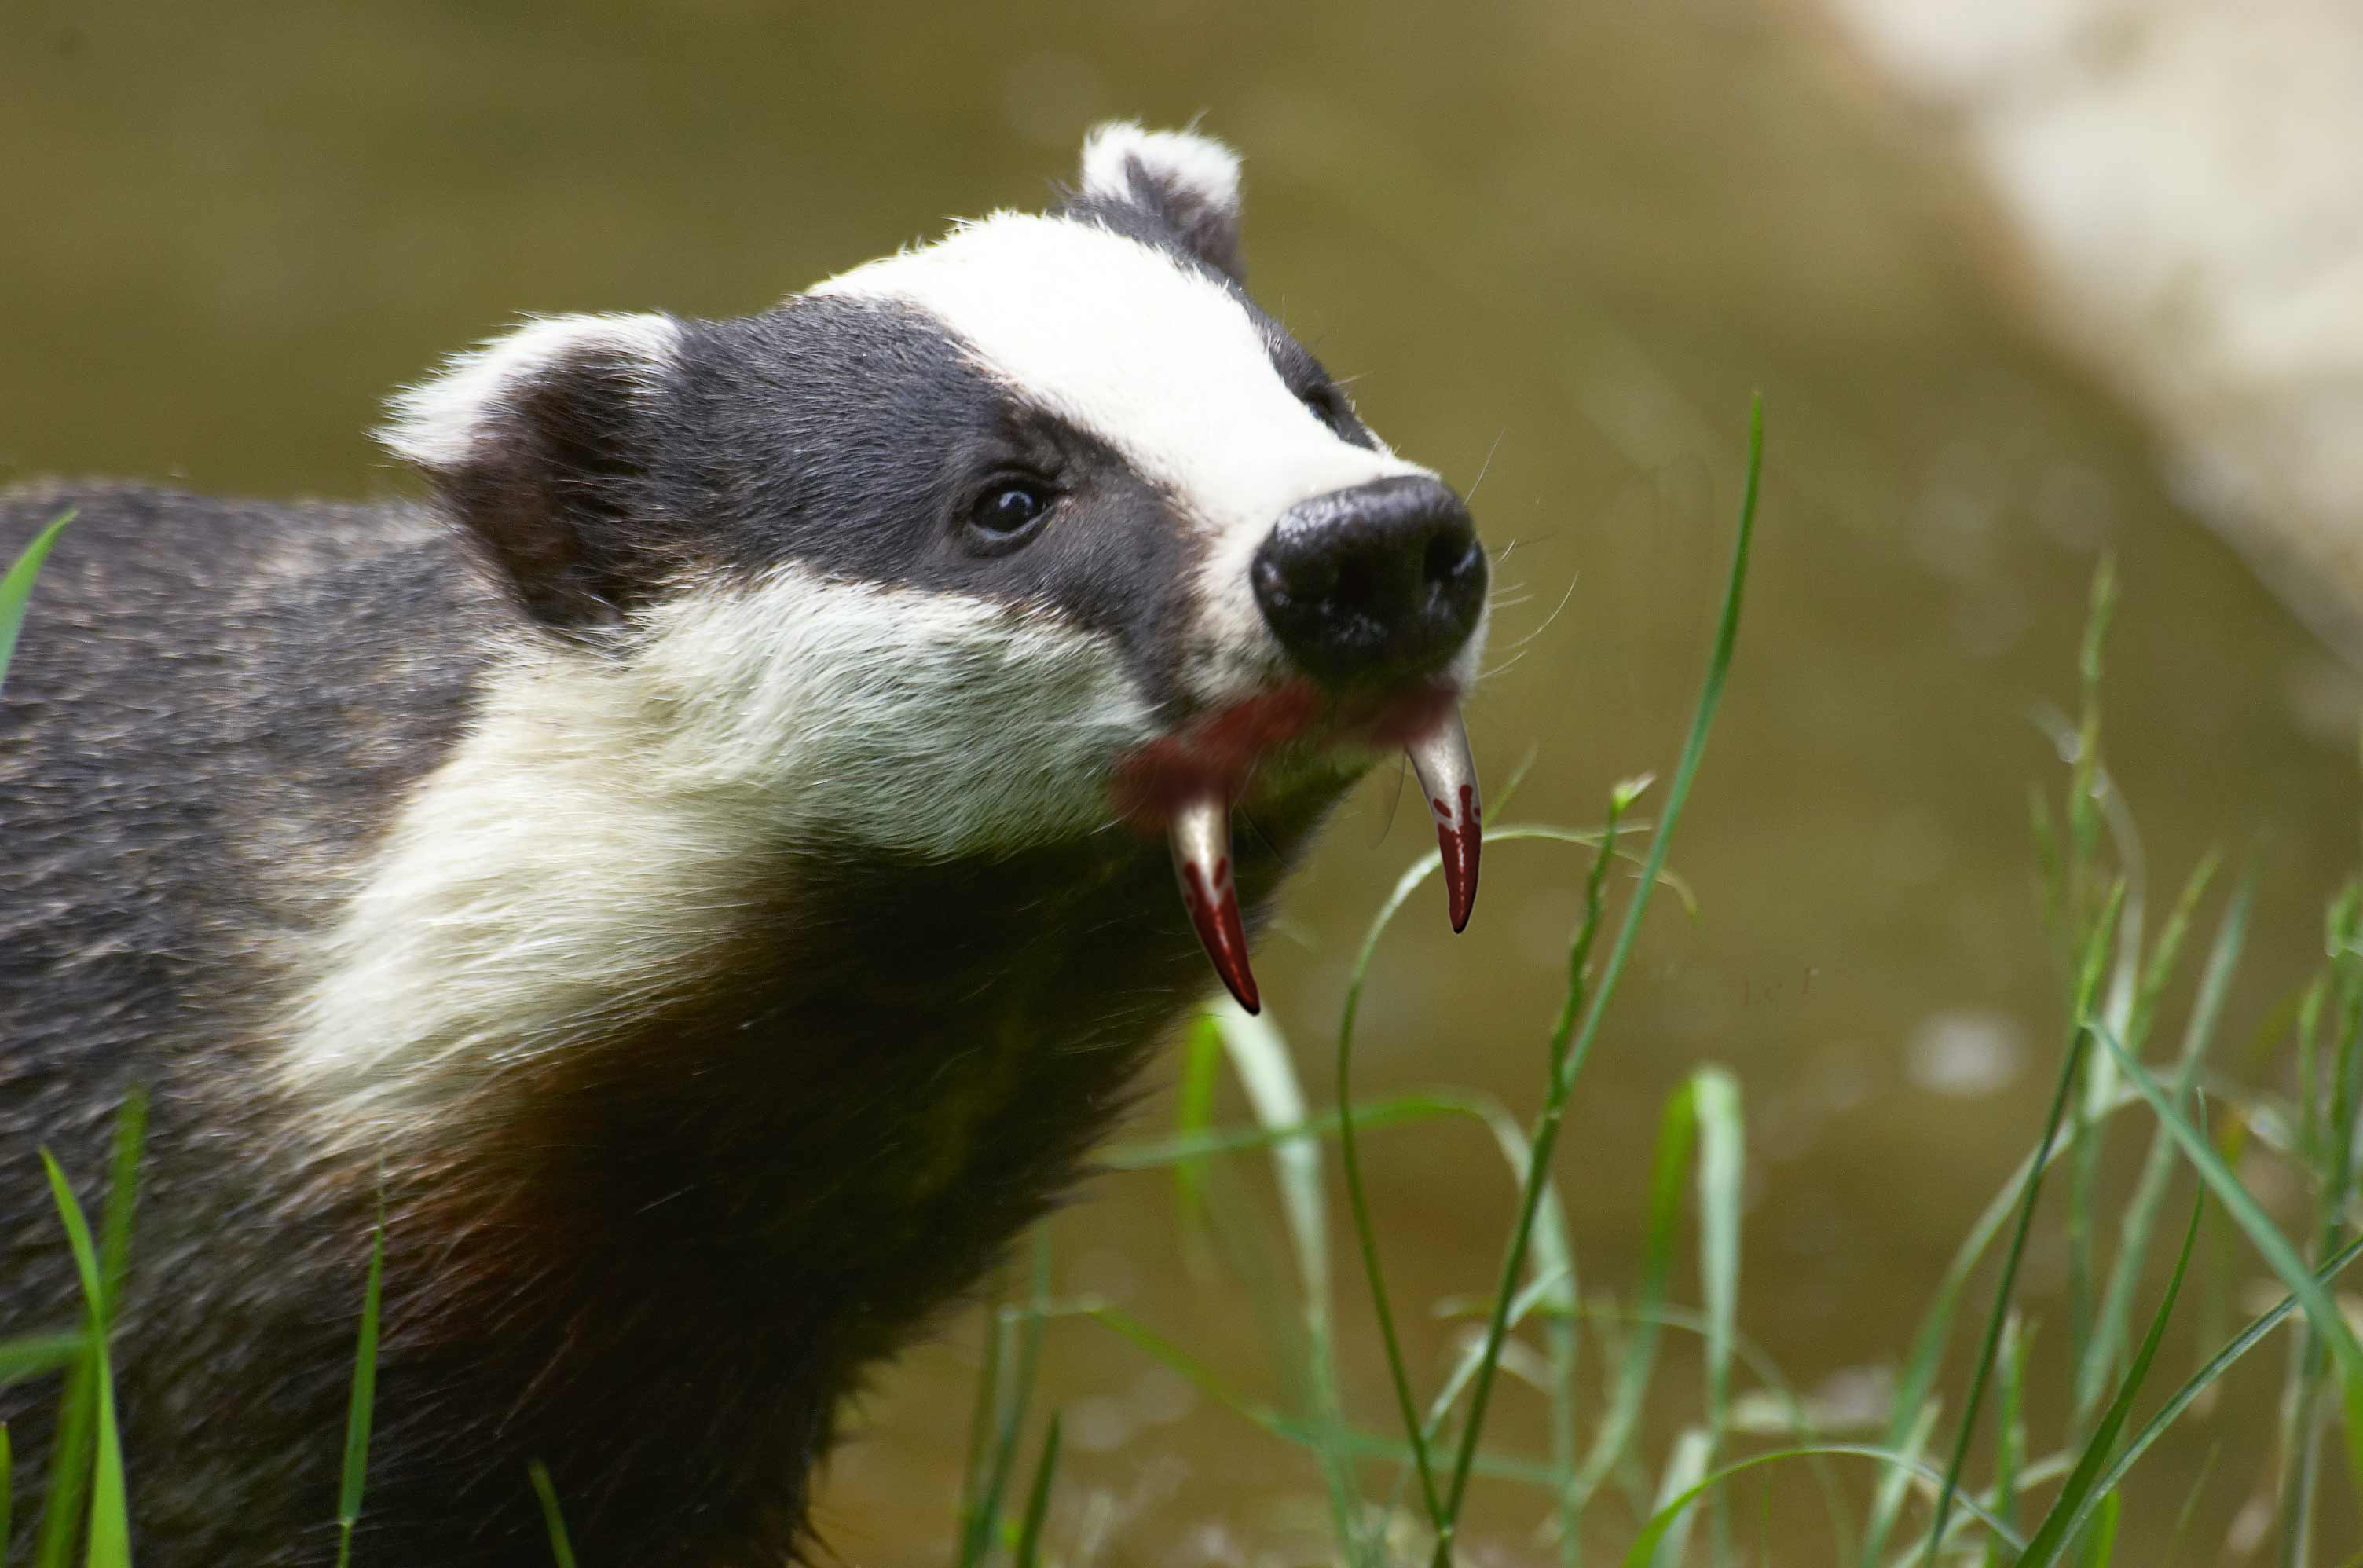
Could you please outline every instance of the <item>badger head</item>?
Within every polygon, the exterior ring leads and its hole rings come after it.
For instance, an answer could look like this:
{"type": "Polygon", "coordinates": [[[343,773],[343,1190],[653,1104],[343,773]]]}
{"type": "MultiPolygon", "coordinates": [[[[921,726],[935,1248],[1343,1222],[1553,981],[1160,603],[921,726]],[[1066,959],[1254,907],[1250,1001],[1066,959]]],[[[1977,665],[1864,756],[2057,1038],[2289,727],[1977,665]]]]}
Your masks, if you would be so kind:
{"type": "Polygon", "coordinates": [[[1245,290],[1237,157],[1211,139],[1112,124],[1087,139],[1079,185],[1049,214],[996,213],[741,319],[599,315],[534,320],[401,397],[384,439],[428,475],[473,548],[535,624],[583,657],[629,666],[646,706],[682,736],[697,789],[758,802],[783,830],[917,858],[993,855],[1123,828],[1166,834],[1193,925],[1226,984],[1250,1010],[1258,1002],[1231,870],[1230,814],[1287,798],[1331,798],[1375,758],[1407,748],[1437,822],[1456,930],[1475,895],[1481,809],[1457,702],[1474,676],[1485,616],[1487,562],[1459,496],[1370,431],[1319,361],[1245,290]]]}

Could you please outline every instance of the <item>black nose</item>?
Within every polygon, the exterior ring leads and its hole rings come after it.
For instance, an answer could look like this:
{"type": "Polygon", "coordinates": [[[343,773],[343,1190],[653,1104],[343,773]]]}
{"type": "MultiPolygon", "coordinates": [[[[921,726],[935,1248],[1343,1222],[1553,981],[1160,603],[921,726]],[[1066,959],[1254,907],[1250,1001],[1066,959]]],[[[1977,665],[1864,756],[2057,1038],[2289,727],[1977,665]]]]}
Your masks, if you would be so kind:
{"type": "Polygon", "coordinates": [[[1397,476],[1314,497],[1289,508],[1256,553],[1249,571],[1255,596],[1270,627],[1289,653],[1309,674],[1332,686],[1396,684],[1435,673],[1458,652],[1481,617],[1488,581],[1486,558],[1463,502],[1433,477],[1397,476]]]}

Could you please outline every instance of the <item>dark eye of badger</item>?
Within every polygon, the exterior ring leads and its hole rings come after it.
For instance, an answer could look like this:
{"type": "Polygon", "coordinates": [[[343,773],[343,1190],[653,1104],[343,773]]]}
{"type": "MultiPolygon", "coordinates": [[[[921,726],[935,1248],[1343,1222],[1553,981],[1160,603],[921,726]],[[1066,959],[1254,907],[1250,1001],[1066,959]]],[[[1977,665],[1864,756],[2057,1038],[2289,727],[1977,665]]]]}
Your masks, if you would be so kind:
{"type": "Polygon", "coordinates": [[[1052,496],[1046,486],[1028,481],[1004,481],[987,489],[975,503],[970,517],[970,526],[996,543],[1011,541],[1030,528],[1048,511],[1052,496]]]}

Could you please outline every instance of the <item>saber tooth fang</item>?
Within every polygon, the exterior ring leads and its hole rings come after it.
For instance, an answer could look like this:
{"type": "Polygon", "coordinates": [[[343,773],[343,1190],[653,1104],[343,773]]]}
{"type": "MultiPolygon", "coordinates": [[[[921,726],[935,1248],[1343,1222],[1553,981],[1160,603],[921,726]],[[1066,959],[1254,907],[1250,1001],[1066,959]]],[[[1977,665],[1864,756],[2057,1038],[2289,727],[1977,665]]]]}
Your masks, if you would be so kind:
{"type": "Polygon", "coordinates": [[[1437,827],[1451,926],[1456,934],[1465,929],[1476,895],[1481,840],[1481,800],[1473,756],[1459,708],[1456,705],[1430,734],[1406,747],[1407,753],[1437,827]]]}
{"type": "Polygon", "coordinates": [[[1205,795],[1187,802],[1172,812],[1169,826],[1174,869],[1193,927],[1215,969],[1238,1004],[1250,1015],[1259,1012],[1259,994],[1249,965],[1248,945],[1234,880],[1227,802],[1218,795],[1205,795]]]}

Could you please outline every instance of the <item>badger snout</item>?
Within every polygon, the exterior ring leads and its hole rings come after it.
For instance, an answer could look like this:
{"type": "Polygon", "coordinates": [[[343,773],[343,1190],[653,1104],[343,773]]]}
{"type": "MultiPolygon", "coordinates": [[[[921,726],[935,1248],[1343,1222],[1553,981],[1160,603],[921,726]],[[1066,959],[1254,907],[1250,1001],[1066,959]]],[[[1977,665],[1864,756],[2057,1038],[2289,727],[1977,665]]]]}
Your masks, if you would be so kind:
{"type": "MultiPolygon", "coordinates": [[[[1436,680],[1465,648],[1483,617],[1488,562],[1462,498],[1430,475],[1393,475],[1316,495],[1290,506],[1251,557],[1248,577],[1260,614],[1289,658],[1312,682],[1348,703],[1405,695],[1417,728],[1402,740],[1436,827],[1452,928],[1463,929],[1474,903],[1481,842],[1481,806],[1474,762],[1452,684],[1436,680]]],[[[1260,1005],[1232,876],[1230,815],[1236,785],[1216,772],[1176,792],[1168,803],[1167,827],[1183,900],[1203,947],[1233,995],[1251,1013],[1260,1005]]],[[[1244,727],[1259,710],[1250,703],[1228,715],[1218,728],[1244,727]]]]}
{"type": "Polygon", "coordinates": [[[1253,557],[1249,573],[1254,596],[1269,627],[1297,666],[1331,688],[1397,686],[1436,673],[1459,651],[1482,616],[1488,576],[1487,560],[1464,502],[1448,486],[1427,475],[1398,475],[1311,497],[1286,511],[1253,557]]]}

